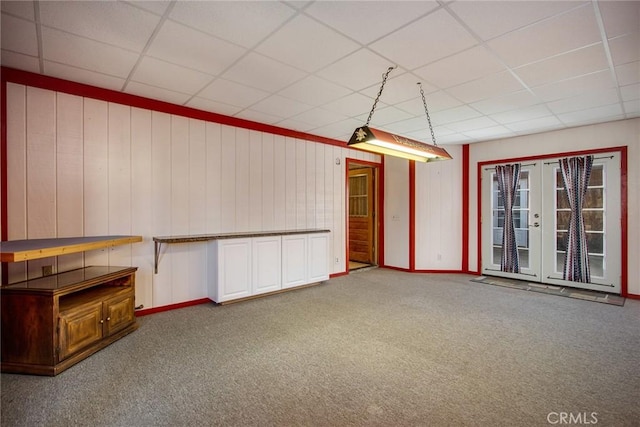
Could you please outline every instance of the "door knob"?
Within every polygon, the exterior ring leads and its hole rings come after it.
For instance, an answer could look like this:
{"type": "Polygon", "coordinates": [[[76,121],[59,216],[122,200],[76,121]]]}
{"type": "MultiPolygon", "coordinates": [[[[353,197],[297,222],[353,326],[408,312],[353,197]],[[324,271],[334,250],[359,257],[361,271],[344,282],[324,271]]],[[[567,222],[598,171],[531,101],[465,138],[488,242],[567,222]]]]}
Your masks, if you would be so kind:
{"type": "Polygon", "coordinates": [[[538,222],[533,222],[535,223],[531,226],[534,227],[539,227],[540,226],[538,222]]]}

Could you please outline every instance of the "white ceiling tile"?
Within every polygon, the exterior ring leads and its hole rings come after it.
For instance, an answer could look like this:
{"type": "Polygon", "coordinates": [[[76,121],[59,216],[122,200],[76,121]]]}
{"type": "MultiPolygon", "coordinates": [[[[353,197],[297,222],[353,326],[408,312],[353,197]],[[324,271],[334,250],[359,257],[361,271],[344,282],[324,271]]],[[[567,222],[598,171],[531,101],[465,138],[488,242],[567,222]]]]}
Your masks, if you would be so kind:
{"type": "Polygon", "coordinates": [[[29,1],[8,1],[4,0],[0,2],[0,10],[4,13],[6,13],[29,20],[34,21],[34,7],[33,2],[29,1]]]}
{"type": "Polygon", "coordinates": [[[515,132],[512,131],[503,126],[494,126],[489,128],[470,130],[462,132],[468,136],[475,139],[488,139],[505,138],[509,137],[516,136],[515,132]]]}
{"type": "Polygon", "coordinates": [[[138,0],[134,1],[125,2],[131,5],[148,11],[161,16],[164,14],[167,8],[171,4],[170,0],[138,0]]]}
{"type": "Polygon", "coordinates": [[[327,125],[345,120],[347,117],[341,114],[321,108],[315,108],[304,112],[293,117],[294,120],[298,120],[312,125],[311,129],[327,125]]]}
{"type": "MultiPolygon", "coordinates": [[[[317,75],[355,91],[363,89],[373,85],[380,85],[382,81],[382,77],[386,72],[389,67],[394,66],[394,64],[367,49],[362,49],[317,72],[317,75]]],[[[404,71],[395,68],[390,75],[395,74],[399,74],[404,71]]]]}
{"type": "Polygon", "coordinates": [[[613,62],[615,65],[619,65],[640,60],[640,32],[631,33],[608,41],[612,57],[613,62]]]}
{"type": "Polygon", "coordinates": [[[311,75],[278,92],[281,95],[310,105],[319,106],[343,97],[352,92],[347,89],[313,75],[311,75]]]}
{"type": "Polygon", "coordinates": [[[463,144],[475,142],[477,141],[475,139],[461,133],[452,133],[454,134],[447,135],[437,139],[438,144],[463,144]]]}
{"type": "Polygon", "coordinates": [[[636,1],[599,1],[597,4],[600,10],[605,28],[606,35],[609,38],[632,32],[636,32],[640,31],[640,2],[636,1]]]}
{"type": "Polygon", "coordinates": [[[40,11],[40,18],[43,25],[61,29],[68,32],[91,39],[138,52],[142,51],[160,20],[158,16],[125,3],[109,1],[45,1],[39,3],[40,11]]]}
{"type": "Polygon", "coordinates": [[[447,89],[448,93],[464,102],[469,103],[498,96],[522,90],[523,86],[508,72],[502,72],[494,74],[447,89]]]}
{"type": "Polygon", "coordinates": [[[279,27],[295,13],[294,9],[280,2],[268,1],[178,1],[170,14],[170,19],[177,21],[205,32],[245,47],[252,47],[279,27]]]}
{"type": "Polygon", "coordinates": [[[299,15],[269,37],[257,47],[256,51],[267,56],[309,72],[313,72],[330,64],[359,48],[359,45],[329,28],[303,15],[299,15]]]}
{"type": "Polygon", "coordinates": [[[483,39],[487,40],[557,14],[575,7],[584,2],[562,1],[458,1],[451,4],[451,9],[477,34],[483,39]]]}
{"type": "Polygon", "coordinates": [[[548,83],[598,71],[608,69],[608,61],[602,43],[600,43],[563,54],[541,61],[517,68],[513,71],[530,87],[533,87],[548,83]]]}
{"type": "Polygon", "coordinates": [[[316,126],[305,121],[298,120],[295,118],[290,118],[288,119],[282,120],[275,123],[276,125],[280,127],[297,131],[301,132],[305,132],[309,133],[313,129],[316,127],[316,126]]]}
{"type": "Polygon", "coordinates": [[[126,78],[138,59],[138,55],[130,51],[49,28],[42,28],[43,42],[43,59],[118,77],[126,78]]]}
{"type": "MultiPolygon", "coordinates": [[[[373,115],[371,120],[371,124],[375,127],[376,125],[380,126],[408,119],[414,117],[405,111],[404,111],[392,106],[376,108],[373,115]]],[[[366,122],[367,117],[368,113],[359,117],[366,122]]]]}
{"type": "Polygon", "coordinates": [[[31,22],[4,14],[1,15],[1,41],[2,49],[11,51],[17,53],[33,56],[38,56],[38,45],[36,33],[36,27],[35,23],[31,22]]]}
{"type": "Polygon", "coordinates": [[[596,107],[613,104],[619,101],[618,93],[615,87],[601,91],[597,91],[585,93],[577,96],[558,100],[547,103],[548,108],[554,113],[558,114],[587,109],[587,108],[596,107]]]}
{"type": "MultiPolygon", "coordinates": [[[[436,92],[425,94],[425,98],[429,112],[434,112],[446,110],[456,107],[461,106],[462,102],[456,99],[444,91],[438,91],[436,92]]],[[[424,113],[424,107],[421,96],[420,98],[399,104],[398,107],[416,115],[424,113]]]]}
{"type": "Polygon", "coordinates": [[[500,71],[504,70],[505,67],[483,46],[477,46],[449,57],[445,58],[414,71],[415,74],[438,87],[443,89],[473,80],[500,71]]]}
{"type": "Polygon", "coordinates": [[[307,1],[292,0],[282,1],[288,5],[297,9],[302,9],[304,8],[311,3],[314,3],[311,0],[307,1]]]}
{"type": "Polygon", "coordinates": [[[204,111],[212,112],[225,115],[232,116],[236,114],[242,110],[242,108],[220,102],[210,100],[204,98],[196,97],[189,100],[186,104],[186,106],[190,107],[204,111]]]}
{"type": "Polygon", "coordinates": [[[523,90],[506,95],[471,103],[470,106],[484,114],[493,114],[508,111],[514,109],[520,109],[540,103],[540,99],[527,90],[523,90]]]}
{"type": "Polygon", "coordinates": [[[190,96],[186,94],[176,92],[162,88],[149,85],[137,82],[129,82],[126,87],[125,92],[135,95],[179,105],[183,104],[188,100],[190,96]]]}
{"type": "Polygon", "coordinates": [[[430,114],[433,126],[437,126],[459,121],[474,118],[482,115],[475,110],[465,105],[459,107],[437,112],[430,114]]]}
{"type": "Polygon", "coordinates": [[[610,71],[606,70],[553,83],[536,87],[533,90],[534,94],[544,101],[548,102],[564,98],[581,95],[588,92],[604,90],[614,86],[610,71]]]}
{"type": "Polygon", "coordinates": [[[467,132],[473,130],[494,127],[498,125],[495,121],[485,116],[471,119],[447,123],[447,128],[459,132],[467,132]]]}
{"type": "Polygon", "coordinates": [[[236,117],[260,123],[270,124],[274,124],[278,122],[282,121],[282,117],[280,117],[265,113],[251,110],[244,110],[234,116],[236,117]]]}
{"type": "Polygon", "coordinates": [[[251,107],[252,111],[265,113],[280,117],[285,118],[297,115],[312,108],[312,106],[287,98],[277,95],[273,95],[258,102],[251,107]]]}
{"type": "Polygon", "coordinates": [[[555,116],[549,116],[520,122],[513,123],[505,125],[505,127],[515,132],[532,131],[550,129],[558,128],[563,126],[562,122],[555,116]]]}
{"type": "Polygon", "coordinates": [[[322,107],[350,117],[355,117],[364,114],[368,114],[372,107],[375,100],[358,93],[354,93],[352,94],[329,103],[322,107]]]}
{"type": "Polygon", "coordinates": [[[628,101],[623,103],[624,109],[626,114],[630,117],[635,117],[639,115],[640,115],[640,100],[636,99],[637,100],[628,101]]]}
{"type": "Polygon", "coordinates": [[[54,62],[44,61],[44,71],[46,75],[103,88],[113,90],[120,91],[125,83],[125,79],[111,76],[83,69],[72,67],[54,62]]]}
{"type": "Polygon", "coordinates": [[[166,21],[163,25],[147,51],[147,55],[155,57],[176,64],[201,71],[209,74],[218,75],[244,54],[246,50],[238,46],[211,36],[177,23],[166,21]]]}
{"type": "Polygon", "coordinates": [[[374,51],[409,69],[413,69],[453,54],[477,44],[476,39],[470,34],[443,8],[426,16],[375,42],[369,46],[374,51]]]}
{"type": "Polygon", "coordinates": [[[620,88],[622,99],[624,101],[628,101],[640,99],[640,83],[632,84],[633,85],[624,86],[620,88]]]}
{"type": "MultiPolygon", "coordinates": [[[[426,117],[416,117],[404,120],[389,124],[384,126],[383,129],[396,133],[403,135],[421,130],[429,126],[427,121],[426,117]]],[[[372,125],[375,129],[377,123],[372,119],[372,125]]]]}
{"type": "Polygon", "coordinates": [[[566,124],[584,123],[603,117],[609,117],[622,115],[623,113],[621,106],[618,102],[617,104],[592,108],[557,115],[562,122],[566,124]]]}
{"type": "MultiPolygon", "coordinates": [[[[400,70],[394,70],[390,75],[384,87],[380,100],[388,104],[394,104],[409,100],[420,98],[420,86],[416,83],[421,82],[423,91],[428,94],[433,92],[438,89],[428,83],[420,81],[423,80],[411,73],[395,74],[400,70]]],[[[380,89],[381,81],[380,82],[360,91],[362,93],[375,99],[380,89]]]]}
{"type": "Polygon", "coordinates": [[[339,138],[344,141],[348,140],[353,133],[356,128],[362,126],[363,123],[357,120],[349,118],[344,120],[314,129],[314,133],[319,135],[323,135],[330,138],[339,138]]]}
{"type": "Polygon", "coordinates": [[[157,59],[149,57],[144,57],[140,62],[132,75],[131,80],[139,83],[166,89],[170,91],[193,95],[207,85],[212,78],[211,76],[194,70],[167,63],[157,59]]]}
{"type": "Polygon", "coordinates": [[[616,77],[617,75],[618,84],[622,86],[633,84],[640,82],[640,60],[635,62],[629,63],[615,67],[616,77]]]}
{"type": "Polygon", "coordinates": [[[438,7],[438,3],[434,1],[395,1],[391,2],[375,1],[322,1],[311,4],[304,12],[308,14],[363,44],[369,43],[397,29],[420,16],[425,14],[438,7]]]}
{"type": "Polygon", "coordinates": [[[4,50],[2,50],[1,53],[0,63],[4,66],[17,69],[36,73],[40,73],[39,62],[37,57],[30,56],[16,53],[4,50]]]}
{"type": "Polygon", "coordinates": [[[601,41],[600,33],[597,25],[593,8],[590,3],[571,11],[499,37],[488,42],[488,46],[492,49],[509,65],[513,67],[537,61],[547,57],[555,55],[595,43],[601,41]]]}
{"type": "Polygon", "coordinates": [[[224,79],[217,79],[197,94],[200,97],[212,101],[245,108],[269,96],[268,92],[250,87],[224,79]]]}
{"type": "Polygon", "coordinates": [[[277,91],[296,82],[305,76],[305,73],[299,70],[271,59],[255,53],[250,53],[235,64],[223,74],[224,78],[253,87],[272,92],[277,91]]]}
{"type": "Polygon", "coordinates": [[[548,116],[550,115],[550,110],[544,105],[535,105],[530,107],[519,109],[510,110],[490,115],[492,119],[501,124],[505,124],[524,121],[538,118],[548,116]]]}
{"type": "MultiPolygon", "coordinates": [[[[406,136],[424,142],[433,143],[431,134],[430,129],[422,129],[418,131],[407,133],[406,136]]],[[[457,133],[443,126],[433,128],[436,139],[436,143],[440,142],[438,138],[457,133]]]]}

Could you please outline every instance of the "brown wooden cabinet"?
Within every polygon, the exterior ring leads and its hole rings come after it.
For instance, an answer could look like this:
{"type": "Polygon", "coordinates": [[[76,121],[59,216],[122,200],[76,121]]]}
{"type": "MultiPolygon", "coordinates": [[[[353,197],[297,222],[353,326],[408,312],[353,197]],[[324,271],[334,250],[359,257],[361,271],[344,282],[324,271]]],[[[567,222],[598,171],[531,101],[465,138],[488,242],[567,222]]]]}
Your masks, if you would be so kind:
{"type": "Polygon", "coordinates": [[[80,269],[12,284],[1,288],[1,342],[2,372],[55,375],[87,357],[136,329],[137,325],[134,311],[136,267],[87,267],[80,269]]]}

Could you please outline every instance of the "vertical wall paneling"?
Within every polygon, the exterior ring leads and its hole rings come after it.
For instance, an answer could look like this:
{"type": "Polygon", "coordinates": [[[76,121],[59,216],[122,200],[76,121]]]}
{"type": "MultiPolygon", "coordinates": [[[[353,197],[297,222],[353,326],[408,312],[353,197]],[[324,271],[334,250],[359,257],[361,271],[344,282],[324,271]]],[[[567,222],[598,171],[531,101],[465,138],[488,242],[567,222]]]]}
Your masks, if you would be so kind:
{"type": "MultiPolygon", "coordinates": [[[[7,239],[12,240],[21,240],[27,238],[27,209],[26,166],[27,162],[26,133],[26,86],[7,83],[6,105],[7,111],[7,151],[6,155],[7,171],[7,181],[12,184],[7,186],[7,239]]],[[[7,264],[9,284],[27,279],[25,262],[7,264]]]]}
{"type": "MultiPolygon", "coordinates": [[[[56,155],[56,199],[57,237],[71,237],[84,235],[83,214],[83,101],[81,97],[60,93],[56,93],[56,128],[57,132],[56,155]]],[[[83,267],[84,263],[83,253],[77,253],[58,257],[58,271],[64,271],[83,267]]]]}
{"type": "Polygon", "coordinates": [[[221,218],[221,229],[230,232],[237,231],[236,226],[236,135],[235,128],[226,125],[222,127],[222,138],[221,161],[222,159],[221,170],[221,207],[222,211],[221,218]]]}
{"type": "Polygon", "coordinates": [[[306,201],[307,191],[306,180],[307,182],[306,165],[306,144],[303,140],[295,139],[295,151],[296,155],[295,160],[295,169],[296,173],[294,181],[296,188],[296,220],[293,228],[302,229],[307,228],[307,217],[306,212],[307,206],[306,201]]]}
{"type": "Polygon", "coordinates": [[[262,175],[263,161],[266,163],[266,159],[263,159],[262,133],[254,130],[249,131],[249,172],[248,205],[247,209],[248,213],[248,231],[258,231],[262,230],[262,219],[264,215],[262,175]]]}
{"type": "Polygon", "coordinates": [[[235,176],[236,190],[236,231],[247,231],[249,227],[249,211],[250,207],[249,192],[249,168],[250,164],[249,149],[249,130],[237,128],[236,131],[236,172],[235,176]]]}
{"type": "MultiPolygon", "coordinates": [[[[108,144],[108,106],[106,102],[85,98],[83,119],[84,125],[84,146],[83,157],[84,180],[83,207],[85,236],[109,235],[109,215],[108,144]]],[[[108,265],[109,258],[107,249],[86,252],[84,256],[86,265],[108,265]]]]}
{"type": "Polygon", "coordinates": [[[304,192],[306,200],[305,208],[306,214],[305,228],[317,228],[316,195],[316,179],[315,144],[311,144],[303,140],[305,146],[306,160],[305,168],[306,188],[304,192]]]}
{"type": "MultiPolygon", "coordinates": [[[[189,169],[190,161],[189,118],[172,115],[171,120],[171,235],[189,235],[189,169]]],[[[188,287],[190,282],[189,257],[192,244],[183,244],[169,245],[168,251],[171,255],[172,272],[171,270],[172,296],[172,302],[181,302],[189,300],[189,291],[188,287]]]]}
{"type": "MultiPolygon", "coordinates": [[[[108,173],[109,183],[108,187],[109,199],[109,234],[118,235],[131,235],[131,107],[109,102],[108,109],[108,173]]],[[[109,249],[109,264],[127,266],[131,264],[131,245],[116,246],[109,249]]]]}
{"type": "Polygon", "coordinates": [[[221,133],[221,124],[207,122],[205,126],[206,150],[206,176],[205,183],[206,193],[205,197],[206,211],[206,231],[209,233],[216,233],[222,231],[221,224],[221,152],[222,148],[221,133]]]}
{"type": "MultiPolygon", "coordinates": [[[[172,190],[171,149],[171,117],[166,113],[152,112],[152,154],[152,185],[151,196],[153,209],[152,214],[154,235],[161,236],[171,235],[172,216],[171,195],[172,190]]],[[[174,302],[172,295],[172,265],[169,245],[163,245],[157,274],[153,274],[153,306],[159,306],[168,305],[174,302]]]]}
{"type": "Polygon", "coordinates": [[[149,256],[154,250],[152,238],[154,234],[153,224],[152,193],[152,118],[151,111],[132,107],[131,114],[131,203],[132,221],[131,226],[133,234],[143,236],[143,242],[133,244],[131,248],[132,254],[132,265],[139,267],[136,276],[136,306],[142,305],[146,308],[153,307],[153,258],[149,256]]]}
{"type": "Polygon", "coordinates": [[[296,194],[297,180],[296,169],[296,144],[295,139],[289,137],[285,137],[285,219],[285,229],[295,229],[297,224],[296,209],[296,194]]]}
{"type": "MultiPolygon", "coordinates": [[[[206,234],[206,222],[205,213],[206,209],[205,198],[206,188],[205,184],[206,174],[206,147],[205,124],[202,120],[189,119],[189,164],[188,168],[189,176],[188,192],[189,200],[189,213],[188,222],[190,234],[206,234]]],[[[189,271],[187,291],[185,301],[196,300],[207,296],[206,277],[206,243],[201,243],[190,244],[188,262],[187,267],[189,271]]]]}
{"type": "Polygon", "coordinates": [[[327,228],[325,205],[325,179],[324,181],[325,170],[324,161],[325,163],[324,148],[322,144],[310,144],[311,151],[315,151],[313,160],[315,169],[315,188],[312,190],[315,197],[315,203],[314,207],[315,213],[315,222],[314,226],[318,228],[327,228]]]}
{"type": "Polygon", "coordinates": [[[261,197],[262,201],[262,230],[275,230],[275,202],[274,185],[275,179],[274,175],[275,169],[274,146],[274,134],[262,133],[262,173],[260,181],[262,185],[261,197]]]}
{"type": "Polygon", "coordinates": [[[286,178],[287,143],[285,137],[278,135],[273,135],[273,142],[274,164],[274,195],[273,199],[274,203],[274,224],[273,228],[276,230],[282,230],[286,229],[287,223],[287,202],[288,198],[286,178]]]}
{"type": "Polygon", "coordinates": [[[385,216],[384,237],[385,247],[384,259],[386,265],[405,269],[409,269],[409,164],[407,160],[385,155],[385,189],[384,202],[385,216]]]}
{"type": "Polygon", "coordinates": [[[335,273],[343,271],[340,264],[337,263],[333,254],[334,250],[335,232],[335,218],[333,209],[334,203],[334,191],[333,186],[334,180],[334,176],[342,166],[340,165],[336,165],[333,146],[324,145],[322,146],[324,162],[323,169],[325,172],[324,193],[325,191],[324,198],[325,202],[324,207],[324,215],[326,219],[324,227],[330,229],[331,233],[329,234],[330,260],[330,273],[335,273]]]}
{"type": "Polygon", "coordinates": [[[345,252],[346,233],[345,222],[346,213],[345,208],[345,195],[346,183],[345,179],[346,157],[346,150],[336,147],[331,147],[333,154],[333,159],[339,159],[339,165],[334,162],[333,173],[333,185],[332,189],[333,209],[333,227],[332,231],[333,239],[333,265],[339,265],[338,271],[345,271],[347,262],[345,252]]]}
{"type": "MultiPolygon", "coordinates": [[[[31,239],[56,237],[56,162],[51,160],[56,158],[56,93],[51,91],[28,87],[27,91],[26,132],[27,156],[26,160],[27,192],[27,237],[31,239]]],[[[28,262],[28,277],[35,277],[41,276],[41,267],[45,265],[55,265],[55,258],[46,258],[28,262]]]]}

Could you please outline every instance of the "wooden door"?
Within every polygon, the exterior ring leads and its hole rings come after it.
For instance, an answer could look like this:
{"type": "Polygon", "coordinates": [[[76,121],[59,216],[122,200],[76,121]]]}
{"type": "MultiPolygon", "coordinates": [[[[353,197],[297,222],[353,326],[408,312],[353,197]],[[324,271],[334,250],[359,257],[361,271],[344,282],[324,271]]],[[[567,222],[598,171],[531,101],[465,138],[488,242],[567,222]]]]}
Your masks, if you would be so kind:
{"type": "Polygon", "coordinates": [[[349,169],[349,260],[370,264],[375,264],[374,251],[374,191],[373,168],[368,168],[349,169]]]}

